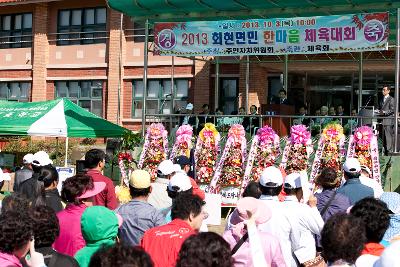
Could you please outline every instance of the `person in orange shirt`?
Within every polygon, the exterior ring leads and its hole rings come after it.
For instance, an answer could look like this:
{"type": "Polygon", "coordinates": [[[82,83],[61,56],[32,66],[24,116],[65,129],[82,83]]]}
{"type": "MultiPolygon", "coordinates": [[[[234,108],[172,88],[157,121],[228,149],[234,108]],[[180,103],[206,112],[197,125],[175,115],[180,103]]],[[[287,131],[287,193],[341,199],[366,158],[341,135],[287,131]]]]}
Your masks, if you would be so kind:
{"type": "Polygon", "coordinates": [[[177,196],[173,203],[171,212],[172,220],[171,222],[165,225],[153,228],[146,231],[141,241],[140,245],[151,257],[154,263],[154,267],[175,267],[180,249],[184,241],[190,236],[197,233],[204,219],[208,217],[208,215],[204,210],[205,202],[195,195],[188,193],[182,193],[177,196]]]}

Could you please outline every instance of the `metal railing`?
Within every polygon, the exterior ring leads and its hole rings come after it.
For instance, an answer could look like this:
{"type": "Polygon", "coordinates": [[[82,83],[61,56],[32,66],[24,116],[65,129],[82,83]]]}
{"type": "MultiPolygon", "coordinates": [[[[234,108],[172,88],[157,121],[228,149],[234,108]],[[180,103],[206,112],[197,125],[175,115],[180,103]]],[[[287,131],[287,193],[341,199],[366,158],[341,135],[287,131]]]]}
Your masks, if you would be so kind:
{"type": "MultiPolygon", "coordinates": [[[[290,127],[297,124],[301,124],[301,121],[307,119],[311,122],[306,125],[314,135],[321,133],[325,125],[331,122],[335,121],[339,123],[344,127],[347,134],[352,133],[354,129],[362,125],[371,125],[376,132],[379,124],[378,120],[382,119],[381,117],[371,116],[310,116],[288,115],[211,115],[189,114],[146,114],[144,123],[147,126],[154,122],[159,122],[163,124],[170,133],[174,128],[178,128],[181,124],[183,118],[187,116],[196,117],[196,125],[191,125],[195,128],[194,133],[199,132],[203,121],[214,123],[217,129],[221,132],[226,132],[229,130],[230,126],[236,123],[241,124],[248,118],[249,123],[248,123],[246,131],[251,135],[255,134],[256,130],[266,125],[270,125],[273,129],[277,124],[285,126],[289,134],[290,127]],[[254,124],[253,121],[258,121],[258,123],[254,124]],[[248,130],[252,128],[252,132],[248,130]]],[[[394,116],[387,116],[383,119],[394,119],[394,116]]],[[[274,129],[278,133],[279,135],[279,129],[274,129]]]]}

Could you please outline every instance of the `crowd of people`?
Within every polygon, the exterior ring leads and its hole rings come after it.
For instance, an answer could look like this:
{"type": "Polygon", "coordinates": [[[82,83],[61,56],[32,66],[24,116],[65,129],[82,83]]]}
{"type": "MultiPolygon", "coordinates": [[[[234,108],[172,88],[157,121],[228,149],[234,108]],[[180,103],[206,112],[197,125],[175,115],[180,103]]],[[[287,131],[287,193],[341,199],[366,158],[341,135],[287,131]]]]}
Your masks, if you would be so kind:
{"type": "MultiPolygon", "coordinates": [[[[234,210],[227,218],[225,229],[222,234],[209,232],[204,220],[209,216],[205,206],[205,194],[191,176],[191,162],[186,156],[180,156],[173,160],[164,160],[158,165],[157,179],[152,183],[150,175],[146,170],[134,170],[129,177],[129,190],[132,200],[122,205],[117,200],[112,181],[102,174],[106,157],[102,150],[92,149],[85,154],[86,172],[70,177],[63,182],[61,193],[57,190],[59,175],[45,151],[26,155],[23,160],[24,166],[16,172],[12,193],[4,194],[1,201],[0,228],[0,266],[56,267],[129,266],[183,267],[296,266],[331,266],[384,267],[400,266],[400,194],[393,192],[383,192],[379,185],[362,183],[361,177],[369,172],[354,158],[348,158],[342,166],[343,178],[332,168],[323,169],[315,181],[320,190],[306,194],[309,185],[298,172],[287,175],[280,169],[273,166],[264,169],[259,180],[250,182],[245,189],[234,210]]],[[[1,173],[0,185],[3,186],[6,175],[1,173]]]]}

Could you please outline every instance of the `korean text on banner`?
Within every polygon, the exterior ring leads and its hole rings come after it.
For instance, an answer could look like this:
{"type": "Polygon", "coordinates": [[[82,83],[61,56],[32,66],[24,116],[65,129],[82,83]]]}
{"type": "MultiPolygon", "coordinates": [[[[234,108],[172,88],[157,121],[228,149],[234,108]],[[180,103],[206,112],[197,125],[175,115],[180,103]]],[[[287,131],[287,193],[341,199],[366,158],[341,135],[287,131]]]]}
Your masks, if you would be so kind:
{"type": "Polygon", "coordinates": [[[156,23],[154,27],[155,44],[154,55],[196,56],[223,56],[240,55],[303,54],[330,53],[355,52],[383,50],[388,49],[389,25],[389,13],[366,13],[364,14],[357,14],[322,16],[290,18],[238,20],[177,22],[169,23],[156,23]]]}

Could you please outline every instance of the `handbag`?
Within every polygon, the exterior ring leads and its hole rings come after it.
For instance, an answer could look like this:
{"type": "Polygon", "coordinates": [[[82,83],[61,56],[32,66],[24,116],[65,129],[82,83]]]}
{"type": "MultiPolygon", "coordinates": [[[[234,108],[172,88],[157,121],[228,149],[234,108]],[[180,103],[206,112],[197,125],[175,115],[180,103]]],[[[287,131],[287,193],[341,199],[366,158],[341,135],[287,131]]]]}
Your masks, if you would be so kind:
{"type": "Polygon", "coordinates": [[[318,256],[313,259],[305,262],[300,265],[303,267],[327,267],[327,265],[323,257],[319,254],[316,255],[318,256]]]}

